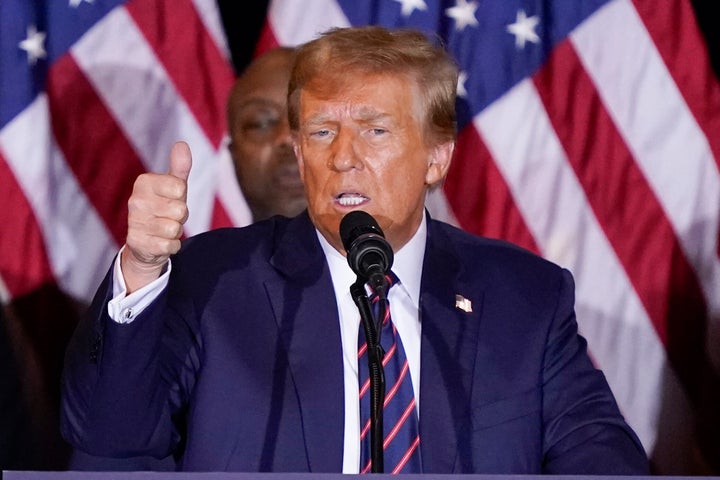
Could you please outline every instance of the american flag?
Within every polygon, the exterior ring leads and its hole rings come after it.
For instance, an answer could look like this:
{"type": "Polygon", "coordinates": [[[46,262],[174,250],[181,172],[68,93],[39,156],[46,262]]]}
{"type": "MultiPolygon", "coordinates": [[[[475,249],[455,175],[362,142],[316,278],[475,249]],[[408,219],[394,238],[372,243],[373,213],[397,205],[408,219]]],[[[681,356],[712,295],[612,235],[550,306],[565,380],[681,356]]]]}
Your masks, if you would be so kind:
{"type": "MultiPolygon", "coordinates": [[[[688,0],[546,0],[272,0],[269,5],[266,26],[256,51],[304,42],[329,27],[371,24],[414,27],[441,38],[459,62],[459,139],[456,157],[444,188],[429,200],[431,214],[475,233],[510,240],[570,269],[576,277],[578,321],[596,364],[604,370],[624,414],[653,458],[656,471],[668,474],[720,473],[719,462],[720,371],[720,91],[688,0]]],[[[190,180],[188,236],[218,226],[248,224],[249,211],[237,188],[225,146],[224,102],[234,77],[214,0],[55,0],[44,2],[2,0],[0,7],[0,265],[0,297],[4,303],[16,301],[47,285],[55,285],[74,299],[87,302],[125,236],[127,200],[139,172],[166,170],[170,144],[179,139],[189,141],[195,161],[190,180]]]]}
{"type": "MultiPolygon", "coordinates": [[[[238,189],[225,143],[225,101],[235,77],[215,0],[1,0],[0,5],[0,246],[0,299],[18,309],[9,328],[22,358],[26,388],[46,400],[42,408],[56,410],[63,344],[76,320],[73,309],[36,305],[50,301],[65,304],[54,294],[40,296],[36,293],[58,290],[81,305],[89,301],[119,247],[125,242],[127,202],[136,176],[145,171],[167,171],[169,147],[177,140],[189,141],[195,158],[188,197],[191,216],[186,225],[187,236],[215,227],[248,224],[250,213],[238,189]]],[[[44,427],[51,436],[59,429],[51,414],[44,427]]]]}
{"type": "Polygon", "coordinates": [[[46,282],[58,282],[70,295],[87,299],[116,249],[124,243],[128,200],[135,177],[146,171],[162,171],[167,168],[169,147],[179,138],[190,142],[197,161],[190,182],[189,205],[193,215],[187,225],[187,235],[243,220],[234,198],[226,198],[221,187],[225,129],[225,100],[234,78],[214,0],[142,0],[130,1],[70,0],[43,2],[4,0],[0,6],[2,66],[0,90],[0,182],[5,201],[0,222],[3,226],[0,253],[3,299],[24,295],[46,282]]]}
{"type": "Polygon", "coordinates": [[[720,408],[720,266],[718,237],[720,202],[720,90],[688,0],[476,0],[437,0],[317,1],[272,0],[259,52],[276,44],[296,45],[331,26],[378,24],[393,27],[414,27],[441,38],[462,69],[458,87],[459,137],[457,153],[442,193],[430,201],[431,213],[475,233],[510,240],[572,270],[577,283],[576,307],[581,333],[587,337],[591,355],[605,373],[626,418],[638,434],[659,473],[700,473],[719,458],[720,408]]]}

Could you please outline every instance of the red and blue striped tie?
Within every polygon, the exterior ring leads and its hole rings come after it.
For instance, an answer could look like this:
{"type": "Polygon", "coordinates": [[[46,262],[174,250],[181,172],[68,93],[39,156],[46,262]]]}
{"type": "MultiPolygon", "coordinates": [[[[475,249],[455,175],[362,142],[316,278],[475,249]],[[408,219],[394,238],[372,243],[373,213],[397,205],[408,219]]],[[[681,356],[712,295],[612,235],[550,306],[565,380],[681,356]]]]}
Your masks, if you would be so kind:
{"type": "MultiPolygon", "coordinates": [[[[383,360],[386,390],[383,411],[383,429],[384,469],[385,473],[422,473],[419,444],[420,440],[415,398],[407,358],[399,335],[390,317],[389,303],[385,299],[386,305],[380,336],[380,343],[385,353],[383,360]]],[[[360,399],[360,460],[360,473],[371,473],[370,423],[370,383],[367,359],[367,347],[364,330],[360,325],[358,358],[360,399]]],[[[373,293],[369,298],[375,315],[379,310],[379,297],[373,293]]],[[[393,285],[400,281],[391,272],[388,276],[388,292],[393,285]]]]}

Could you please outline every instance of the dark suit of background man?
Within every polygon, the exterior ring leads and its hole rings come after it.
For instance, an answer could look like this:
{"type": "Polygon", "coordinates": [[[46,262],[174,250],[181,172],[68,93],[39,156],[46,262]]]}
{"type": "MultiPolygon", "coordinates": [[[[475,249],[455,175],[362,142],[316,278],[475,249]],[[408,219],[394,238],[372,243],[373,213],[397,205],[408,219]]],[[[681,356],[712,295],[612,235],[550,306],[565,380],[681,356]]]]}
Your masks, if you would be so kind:
{"type": "Polygon", "coordinates": [[[334,30],[300,48],[289,83],[288,108],[295,149],[308,200],[308,211],[293,218],[274,217],[245,228],[213,231],[179,242],[186,217],[186,181],[191,165],[189,146],[180,142],[171,150],[169,175],[144,174],[137,181],[129,205],[129,229],[126,244],[97,294],[89,316],[77,330],[67,353],[63,389],[63,434],[77,449],[95,456],[120,459],[147,456],[174,459],[179,470],[357,472],[359,468],[357,360],[358,317],[347,288],[356,279],[347,264],[338,231],[340,221],[350,210],[365,210],[377,219],[396,255],[393,269],[401,283],[389,292],[392,315],[408,352],[420,426],[423,473],[647,473],[647,461],[639,441],[623,420],[602,373],[592,366],[575,322],[572,275],[553,264],[510,245],[473,236],[429,218],[423,207],[426,190],[446,176],[454,146],[457,68],[442,49],[427,42],[421,34],[369,27],[334,30]]]}
{"type": "Polygon", "coordinates": [[[27,402],[21,379],[25,371],[19,363],[14,351],[10,324],[11,320],[5,312],[5,306],[0,303],[0,470],[18,470],[35,468],[39,461],[39,454],[40,446],[39,436],[29,414],[29,406],[27,402]]]}

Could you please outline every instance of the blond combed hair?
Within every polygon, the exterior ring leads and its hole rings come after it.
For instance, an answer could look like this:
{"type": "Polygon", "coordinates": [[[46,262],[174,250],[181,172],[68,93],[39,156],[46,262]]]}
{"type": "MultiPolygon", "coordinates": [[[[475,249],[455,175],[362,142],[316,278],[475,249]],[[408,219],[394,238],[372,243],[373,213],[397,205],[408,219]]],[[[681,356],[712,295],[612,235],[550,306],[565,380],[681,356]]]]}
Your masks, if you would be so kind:
{"type": "Polygon", "coordinates": [[[456,124],[455,101],[458,73],[457,65],[443,47],[434,44],[421,32],[408,29],[389,29],[377,26],[334,28],[321,34],[318,38],[298,47],[288,90],[288,110],[290,126],[293,131],[299,130],[299,103],[300,91],[316,78],[333,79],[329,84],[336,85],[352,81],[353,75],[374,74],[390,74],[405,75],[417,84],[425,119],[426,139],[432,143],[441,143],[454,140],[456,136],[456,124]]]}

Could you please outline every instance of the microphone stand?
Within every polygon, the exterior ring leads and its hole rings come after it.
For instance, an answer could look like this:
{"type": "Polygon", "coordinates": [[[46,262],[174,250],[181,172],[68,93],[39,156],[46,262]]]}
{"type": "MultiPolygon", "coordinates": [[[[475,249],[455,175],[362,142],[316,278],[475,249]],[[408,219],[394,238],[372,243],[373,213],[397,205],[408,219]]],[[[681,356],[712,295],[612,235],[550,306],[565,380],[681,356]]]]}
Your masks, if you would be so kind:
{"type": "MultiPolygon", "coordinates": [[[[373,318],[369,300],[366,294],[363,280],[359,276],[355,283],[350,286],[351,295],[359,311],[367,343],[368,361],[370,383],[371,451],[372,473],[383,473],[384,468],[383,443],[383,408],[385,393],[385,384],[384,371],[382,363],[384,353],[379,341],[379,333],[381,327],[373,318]]],[[[377,322],[381,322],[383,317],[382,312],[377,322]]]]}

